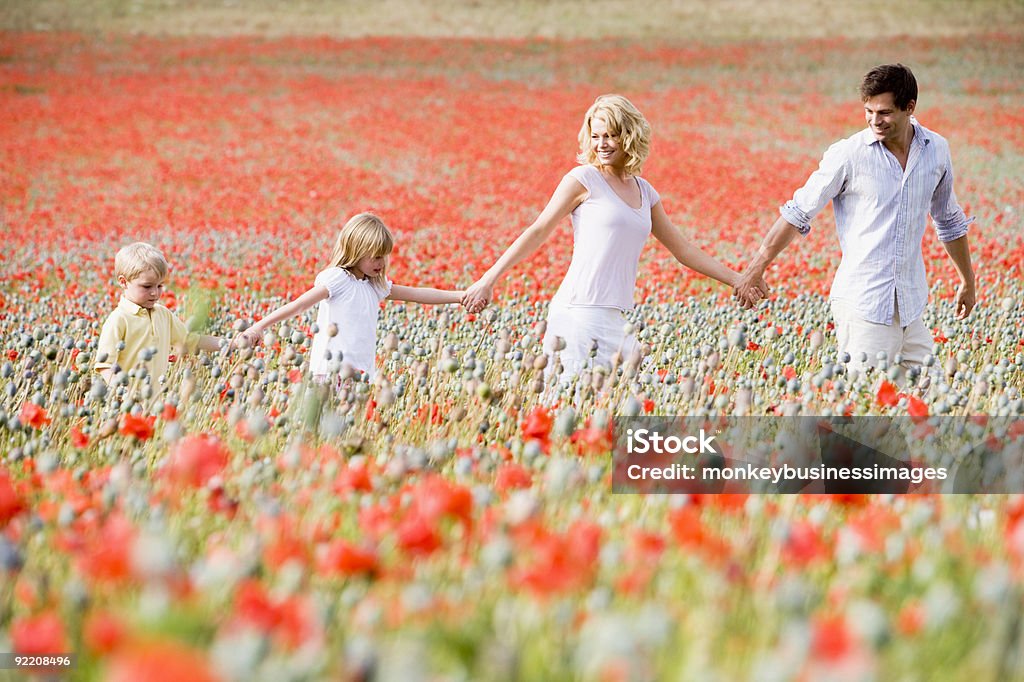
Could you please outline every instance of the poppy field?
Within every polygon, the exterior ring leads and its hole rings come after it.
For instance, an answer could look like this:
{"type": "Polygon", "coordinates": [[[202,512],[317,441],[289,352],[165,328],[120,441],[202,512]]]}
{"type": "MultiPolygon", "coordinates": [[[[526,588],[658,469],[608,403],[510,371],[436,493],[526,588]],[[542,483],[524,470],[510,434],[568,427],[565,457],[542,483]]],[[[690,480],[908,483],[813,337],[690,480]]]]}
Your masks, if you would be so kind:
{"type": "Polygon", "coordinates": [[[0,32],[0,652],[77,655],[73,669],[38,673],[55,679],[164,680],[277,680],[1018,679],[1024,676],[1024,496],[919,494],[906,496],[612,495],[611,428],[615,415],[1021,416],[1024,412],[1024,229],[1024,51],[1018,36],[679,44],[654,41],[140,37],[0,32]],[[124,372],[108,388],[91,370],[101,323],[118,301],[112,256],[125,243],[143,239],[161,248],[172,265],[164,303],[196,330],[226,339],[311,286],[347,217],[362,210],[379,214],[397,236],[388,274],[398,284],[458,288],[469,286],[537,214],[574,161],[581,115],[599,93],[620,92],[643,110],[655,133],[645,172],[680,230],[733,268],[743,268],[783,203],[813,170],[827,145],[864,127],[856,84],[869,67],[892,60],[911,65],[921,86],[917,119],[950,140],[959,199],[968,214],[980,304],[966,321],[953,318],[956,271],[930,229],[924,243],[935,354],[906,381],[885,366],[854,379],[837,359],[826,294],[840,258],[830,208],[769,269],[770,300],[741,311],[726,287],[683,269],[652,239],[642,255],[633,325],[647,352],[608,372],[585,373],[567,387],[547,378],[540,346],[548,302],[567,267],[572,246],[569,222],[500,284],[493,305],[474,316],[457,307],[385,303],[378,326],[377,379],[329,392],[306,375],[313,315],[282,324],[259,348],[175,357],[165,383],[124,372]]]}

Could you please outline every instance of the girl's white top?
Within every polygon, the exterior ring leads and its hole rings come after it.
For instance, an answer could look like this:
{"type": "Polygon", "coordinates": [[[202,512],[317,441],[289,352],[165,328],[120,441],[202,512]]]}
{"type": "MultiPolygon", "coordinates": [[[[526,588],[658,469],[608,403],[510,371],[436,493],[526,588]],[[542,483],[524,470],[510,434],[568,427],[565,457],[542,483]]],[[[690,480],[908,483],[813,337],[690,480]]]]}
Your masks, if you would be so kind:
{"type": "Polygon", "coordinates": [[[328,292],[328,298],[319,303],[316,322],[318,331],[314,335],[310,356],[310,369],[314,376],[328,375],[330,369],[329,362],[333,359],[349,364],[355,369],[365,371],[371,381],[375,374],[376,331],[381,301],[390,294],[392,283],[389,279],[385,290],[375,287],[368,279],[360,281],[343,268],[331,267],[319,273],[315,280],[315,286],[324,286],[328,292]],[[337,327],[337,333],[333,338],[328,335],[332,323],[337,327]]]}
{"type": "Polygon", "coordinates": [[[614,191],[596,167],[582,164],[568,173],[588,190],[588,197],[571,214],[573,229],[573,254],[567,273],[552,301],[561,305],[610,307],[625,311],[634,308],[633,299],[640,253],[652,229],[651,210],[660,200],[660,196],[646,180],[635,176],[641,195],[641,207],[634,208],[625,203],[614,191]]]}

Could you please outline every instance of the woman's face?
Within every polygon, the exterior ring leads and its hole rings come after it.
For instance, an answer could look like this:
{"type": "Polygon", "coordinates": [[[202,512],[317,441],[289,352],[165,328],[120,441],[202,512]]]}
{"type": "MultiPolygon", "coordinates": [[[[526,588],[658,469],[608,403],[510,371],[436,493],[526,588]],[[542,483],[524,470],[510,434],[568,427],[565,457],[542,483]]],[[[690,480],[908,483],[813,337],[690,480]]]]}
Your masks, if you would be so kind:
{"type": "Polygon", "coordinates": [[[599,165],[615,170],[621,170],[625,166],[626,156],[620,145],[620,139],[611,133],[605,119],[600,116],[595,116],[591,122],[591,145],[599,165]]]}

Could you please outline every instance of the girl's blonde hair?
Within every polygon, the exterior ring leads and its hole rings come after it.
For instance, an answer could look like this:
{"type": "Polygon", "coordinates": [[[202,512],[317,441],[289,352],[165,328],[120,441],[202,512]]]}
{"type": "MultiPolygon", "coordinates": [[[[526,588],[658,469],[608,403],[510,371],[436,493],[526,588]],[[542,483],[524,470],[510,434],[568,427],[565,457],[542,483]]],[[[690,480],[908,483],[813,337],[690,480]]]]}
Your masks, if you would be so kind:
{"type": "Polygon", "coordinates": [[[591,145],[591,125],[594,118],[600,118],[605,121],[610,133],[617,138],[626,157],[625,171],[632,175],[639,175],[643,165],[650,152],[651,134],[651,126],[640,111],[627,99],[619,94],[600,95],[587,111],[578,136],[580,150],[576,160],[582,164],[598,165],[597,156],[591,145]]]}
{"type": "MultiPolygon", "coordinates": [[[[330,265],[350,270],[356,266],[359,260],[366,257],[385,257],[393,251],[394,239],[389,229],[379,217],[370,213],[361,213],[350,218],[339,233],[331,257],[330,265]]],[[[387,259],[380,274],[369,278],[371,283],[379,289],[386,289],[387,259]]]]}

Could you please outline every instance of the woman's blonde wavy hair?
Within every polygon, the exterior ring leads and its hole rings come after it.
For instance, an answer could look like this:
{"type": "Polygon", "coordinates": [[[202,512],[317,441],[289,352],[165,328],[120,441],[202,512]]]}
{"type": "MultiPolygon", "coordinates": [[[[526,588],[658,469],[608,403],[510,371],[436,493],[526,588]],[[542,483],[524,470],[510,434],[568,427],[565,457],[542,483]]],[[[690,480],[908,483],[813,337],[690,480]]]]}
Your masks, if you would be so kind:
{"type": "Polygon", "coordinates": [[[598,97],[585,114],[584,121],[578,136],[580,150],[577,156],[577,161],[582,164],[598,165],[597,158],[591,144],[591,123],[596,118],[604,119],[610,133],[617,138],[626,157],[625,171],[632,175],[639,175],[650,151],[651,135],[651,126],[641,112],[625,97],[615,94],[606,94],[598,97]]]}
{"type": "MultiPolygon", "coordinates": [[[[364,257],[385,257],[394,250],[394,238],[390,230],[380,218],[370,213],[361,213],[350,218],[339,233],[333,250],[330,262],[331,266],[343,268],[349,271],[364,257]]],[[[388,264],[386,259],[381,274],[369,278],[371,284],[380,289],[385,290],[388,264]]]]}

